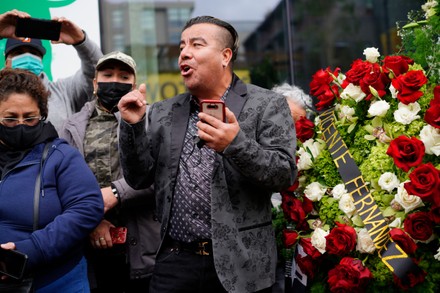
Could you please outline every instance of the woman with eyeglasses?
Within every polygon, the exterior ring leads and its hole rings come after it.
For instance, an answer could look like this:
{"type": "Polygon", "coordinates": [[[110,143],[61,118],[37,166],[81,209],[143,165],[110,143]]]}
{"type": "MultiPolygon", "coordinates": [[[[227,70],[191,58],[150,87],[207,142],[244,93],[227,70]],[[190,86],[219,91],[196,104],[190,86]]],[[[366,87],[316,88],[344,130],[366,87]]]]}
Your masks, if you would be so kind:
{"type": "Polygon", "coordinates": [[[59,138],[53,125],[44,121],[48,114],[47,102],[49,94],[37,76],[24,70],[14,69],[3,69],[0,73],[0,241],[1,249],[11,249],[24,253],[28,257],[23,281],[18,280],[0,273],[0,292],[23,292],[25,285],[32,282],[35,292],[88,292],[89,286],[87,278],[86,263],[83,253],[83,244],[85,239],[103,217],[103,203],[101,193],[95,177],[88,167],[80,153],[64,140],[59,138]]]}

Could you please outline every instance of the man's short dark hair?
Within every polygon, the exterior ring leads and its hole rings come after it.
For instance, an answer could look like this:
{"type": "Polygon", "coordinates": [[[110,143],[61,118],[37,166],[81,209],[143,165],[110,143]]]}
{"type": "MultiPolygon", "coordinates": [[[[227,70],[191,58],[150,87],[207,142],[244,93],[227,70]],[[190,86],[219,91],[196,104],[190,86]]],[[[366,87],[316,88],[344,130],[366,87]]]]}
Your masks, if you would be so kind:
{"type": "Polygon", "coordinates": [[[182,32],[193,25],[197,24],[208,23],[216,25],[225,29],[229,32],[230,36],[226,42],[226,47],[232,49],[233,55],[231,61],[235,61],[238,52],[239,42],[239,37],[237,32],[234,27],[230,24],[224,21],[214,17],[210,16],[197,16],[187,21],[185,25],[182,30],[182,32]]]}

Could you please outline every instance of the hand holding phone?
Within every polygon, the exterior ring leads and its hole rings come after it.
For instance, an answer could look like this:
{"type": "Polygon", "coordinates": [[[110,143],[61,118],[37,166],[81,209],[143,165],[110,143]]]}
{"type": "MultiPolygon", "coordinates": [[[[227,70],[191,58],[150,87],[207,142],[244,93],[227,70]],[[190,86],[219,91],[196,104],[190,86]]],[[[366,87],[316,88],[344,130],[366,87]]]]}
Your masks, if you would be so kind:
{"type": "Polygon", "coordinates": [[[57,21],[51,20],[42,19],[34,18],[21,18],[17,17],[15,35],[18,37],[26,37],[31,38],[51,40],[58,41],[60,37],[61,27],[61,23],[57,21]]]}
{"type": "Polygon", "coordinates": [[[126,242],[127,230],[127,228],[125,227],[111,227],[110,229],[110,233],[113,245],[114,244],[122,244],[126,242]]]}
{"type": "Polygon", "coordinates": [[[24,273],[28,257],[24,254],[16,250],[12,250],[0,248],[0,274],[3,274],[18,280],[22,278],[24,273]]]}

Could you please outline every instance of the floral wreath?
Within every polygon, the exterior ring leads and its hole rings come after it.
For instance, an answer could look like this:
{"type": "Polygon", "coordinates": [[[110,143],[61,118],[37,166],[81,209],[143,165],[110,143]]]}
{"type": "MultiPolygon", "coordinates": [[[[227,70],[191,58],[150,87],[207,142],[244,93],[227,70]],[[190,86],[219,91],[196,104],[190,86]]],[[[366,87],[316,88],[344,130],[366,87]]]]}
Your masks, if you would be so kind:
{"type": "Polygon", "coordinates": [[[319,116],[313,122],[303,117],[296,124],[298,142],[297,161],[299,173],[297,182],[287,190],[283,191],[281,209],[274,222],[282,254],[289,264],[292,259],[297,271],[307,276],[307,286],[313,292],[372,292],[383,290],[399,292],[403,290],[430,292],[440,292],[440,90],[438,83],[440,75],[439,34],[440,24],[437,1],[428,1],[422,7],[426,20],[416,21],[400,29],[404,47],[422,44],[421,37],[425,38],[424,55],[419,55],[416,49],[401,54],[382,57],[376,48],[364,49],[365,60],[355,60],[344,75],[339,68],[318,70],[314,75],[310,84],[311,94],[319,101],[315,106],[319,112],[333,107],[336,119],[334,124],[359,170],[386,222],[389,236],[414,263],[420,269],[408,271],[404,278],[398,278],[382,260],[350,193],[342,180],[324,137],[319,116]],[[426,39],[426,32],[431,33],[431,39],[426,39]]]}

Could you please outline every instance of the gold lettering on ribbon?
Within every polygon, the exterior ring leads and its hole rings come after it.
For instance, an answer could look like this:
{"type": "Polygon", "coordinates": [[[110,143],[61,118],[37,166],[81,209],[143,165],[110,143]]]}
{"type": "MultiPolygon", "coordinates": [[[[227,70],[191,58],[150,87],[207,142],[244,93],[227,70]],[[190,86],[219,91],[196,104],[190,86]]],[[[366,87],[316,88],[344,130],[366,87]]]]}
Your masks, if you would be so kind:
{"type": "Polygon", "coordinates": [[[356,209],[376,247],[379,255],[386,266],[400,278],[405,278],[408,270],[415,266],[413,262],[408,256],[391,238],[389,234],[389,228],[380,210],[366,185],[361,173],[350,154],[348,149],[338,131],[335,124],[335,118],[333,109],[329,109],[320,114],[321,122],[319,126],[334,162],[337,167],[348,193],[352,196],[356,209]]]}

